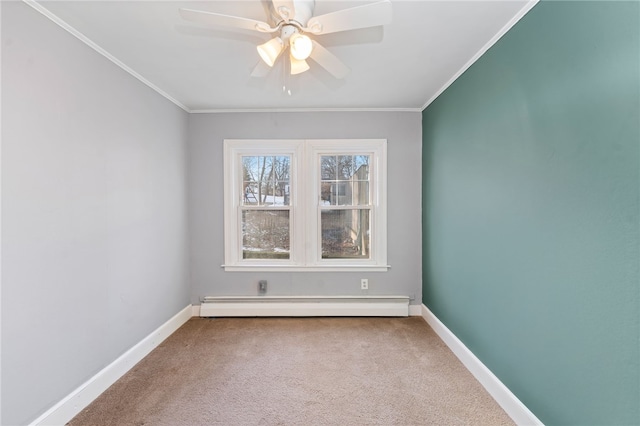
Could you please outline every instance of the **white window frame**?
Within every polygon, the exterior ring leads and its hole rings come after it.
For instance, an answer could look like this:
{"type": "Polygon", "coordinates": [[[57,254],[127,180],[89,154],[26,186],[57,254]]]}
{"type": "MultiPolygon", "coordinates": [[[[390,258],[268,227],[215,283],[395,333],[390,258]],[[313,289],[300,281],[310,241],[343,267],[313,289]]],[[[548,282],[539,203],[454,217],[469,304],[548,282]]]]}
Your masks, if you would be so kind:
{"type": "Polygon", "coordinates": [[[225,139],[224,144],[224,209],[225,271],[388,271],[387,258],[387,139],[274,140],[255,140],[225,139]],[[320,198],[320,155],[354,155],[370,155],[369,173],[370,177],[370,232],[370,257],[366,259],[322,259],[321,255],[320,198]],[[242,179],[242,156],[269,156],[274,155],[291,155],[290,205],[273,207],[277,210],[290,210],[290,259],[242,259],[241,203],[244,195],[242,179]]]}

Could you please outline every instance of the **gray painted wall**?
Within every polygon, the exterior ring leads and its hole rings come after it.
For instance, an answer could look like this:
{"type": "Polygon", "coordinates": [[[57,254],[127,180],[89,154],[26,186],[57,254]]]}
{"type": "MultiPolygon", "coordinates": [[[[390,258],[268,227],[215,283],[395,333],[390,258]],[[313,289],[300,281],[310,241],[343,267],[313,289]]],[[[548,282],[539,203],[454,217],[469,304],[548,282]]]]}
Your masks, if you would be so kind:
{"type": "Polygon", "coordinates": [[[424,111],[424,302],[545,424],[594,425],[640,425],[640,175],[640,2],[542,1],[432,104],[424,111]]]}
{"type": "Polygon", "coordinates": [[[2,2],[2,371],[2,424],[24,424],[33,420],[189,304],[185,177],[187,114],[21,2],[2,2]]]}
{"type": "Polygon", "coordinates": [[[259,279],[268,279],[268,295],[361,295],[359,278],[369,278],[369,295],[407,295],[415,298],[411,304],[421,304],[421,114],[416,112],[393,112],[322,113],[301,112],[297,113],[246,113],[192,114],[189,119],[189,211],[192,303],[198,304],[202,296],[243,295],[257,295],[257,283],[259,279]],[[223,142],[224,138],[270,139],[373,138],[388,138],[388,259],[391,269],[386,272],[364,273],[353,272],[345,273],[282,273],[226,272],[220,267],[223,263],[223,142]]]}

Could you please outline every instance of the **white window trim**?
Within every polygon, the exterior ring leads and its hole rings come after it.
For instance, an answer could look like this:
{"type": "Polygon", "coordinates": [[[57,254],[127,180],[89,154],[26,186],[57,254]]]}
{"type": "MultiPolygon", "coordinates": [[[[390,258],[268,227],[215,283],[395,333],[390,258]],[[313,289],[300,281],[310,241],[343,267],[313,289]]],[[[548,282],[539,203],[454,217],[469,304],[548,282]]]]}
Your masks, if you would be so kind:
{"type": "MultiPolygon", "coordinates": [[[[252,140],[228,139],[224,142],[224,215],[225,271],[387,271],[387,206],[386,139],[293,140],[252,140]],[[372,177],[373,189],[371,193],[371,259],[320,259],[320,209],[318,201],[320,197],[318,181],[320,154],[372,154],[372,159],[369,172],[372,177]],[[242,197],[242,168],[240,159],[241,155],[291,155],[291,192],[290,221],[291,233],[290,248],[291,258],[286,260],[268,259],[242,259],[241,246],[242,241],[239,211],[242,197]]],[[[277,207],[281,210],[287,207],[277,207]]]]}

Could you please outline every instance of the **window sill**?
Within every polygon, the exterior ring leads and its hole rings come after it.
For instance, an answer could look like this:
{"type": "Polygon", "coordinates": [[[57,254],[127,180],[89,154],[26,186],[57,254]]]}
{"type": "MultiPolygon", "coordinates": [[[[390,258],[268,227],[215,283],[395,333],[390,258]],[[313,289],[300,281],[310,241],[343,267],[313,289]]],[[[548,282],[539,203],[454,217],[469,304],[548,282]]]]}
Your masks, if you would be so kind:
{"type": "Polygon", "coordinates": [[[311,266],[289,265],[263,265],[220,265],[227,272],[307,272],[385,272],[392,267],[388,265],[381,266],[379,265],[315,265],[311,266]]]}

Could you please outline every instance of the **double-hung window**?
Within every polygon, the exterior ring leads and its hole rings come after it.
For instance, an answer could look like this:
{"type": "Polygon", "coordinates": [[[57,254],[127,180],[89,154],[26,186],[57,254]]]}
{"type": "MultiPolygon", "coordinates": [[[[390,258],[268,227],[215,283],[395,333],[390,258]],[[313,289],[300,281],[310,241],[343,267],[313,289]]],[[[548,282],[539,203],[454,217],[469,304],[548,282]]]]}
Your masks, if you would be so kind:
{"type": "Polygon", "coordinates": [[[380,139],[340,140],[224,140],[225,271],[263,270],[302,271],[325,270],[386,270],[386,140],[380,139]]]}

